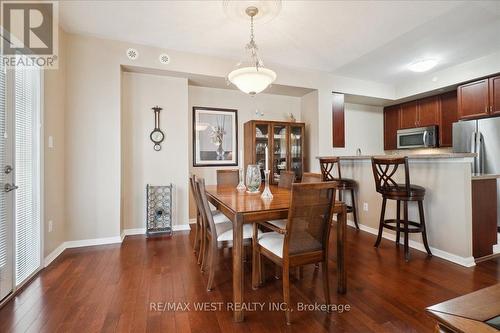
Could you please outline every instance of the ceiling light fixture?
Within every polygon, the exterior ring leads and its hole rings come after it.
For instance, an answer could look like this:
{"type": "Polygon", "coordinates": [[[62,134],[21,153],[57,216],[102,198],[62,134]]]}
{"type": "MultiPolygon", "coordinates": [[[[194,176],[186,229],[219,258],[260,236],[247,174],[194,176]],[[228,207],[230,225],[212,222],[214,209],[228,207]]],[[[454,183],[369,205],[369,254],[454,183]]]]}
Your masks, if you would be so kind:
{"type": "Polygon", "coordinates": [[[265,90],[276,78],[276,73],[269,69],[265,68],[262,60],[258,54],[258,48],[254,38],[254,18],[258,13],[259,11],[257,7],[252,6],[247,8],[245,12],[249,16],[251,21],[250,32],[250,40],[245,48],[247,59],[238,63],[237,68],[229,73],[227,79],[240,90],[253,96],[265,90]]]}
{"type": "Polygon", "coordinates": [[[426,58],[428,59],[423,59],[415,61],[412,63],[408,65],[408,69],[414,72],[424,72],[429,70],[436,66],[438,62],[436,59],[430,58],[426,58]]]}

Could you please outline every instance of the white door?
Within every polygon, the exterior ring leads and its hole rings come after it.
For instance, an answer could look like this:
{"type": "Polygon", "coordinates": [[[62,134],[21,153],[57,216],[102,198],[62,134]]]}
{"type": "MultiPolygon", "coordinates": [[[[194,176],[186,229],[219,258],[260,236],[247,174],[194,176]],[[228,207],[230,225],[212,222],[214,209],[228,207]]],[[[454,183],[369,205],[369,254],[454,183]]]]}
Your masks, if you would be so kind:
{"type": "Polygon", "coordinates": [[[0,68],[2,73],[0,77],[0,230],[0,301],[6,296],[22,284],[41,268],[41,167],[40,143],[41,105],[41,75],[40,70],[32,67],[17,67],[13,69],[0,68]]]}

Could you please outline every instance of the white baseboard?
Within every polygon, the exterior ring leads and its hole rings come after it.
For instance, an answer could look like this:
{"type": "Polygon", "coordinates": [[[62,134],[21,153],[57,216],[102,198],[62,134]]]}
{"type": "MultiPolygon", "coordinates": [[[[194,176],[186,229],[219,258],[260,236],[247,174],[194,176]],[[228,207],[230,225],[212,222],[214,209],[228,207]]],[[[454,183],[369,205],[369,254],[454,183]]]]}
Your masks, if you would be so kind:
{"type": "MultiPolygon", "coordinates": [[[[470,267],[475,266],[475,261],[473,257],[462,257],[439,249],[432,247],[430,247],[432,255],[446,260],[466,267],[470,267]]],[[[418,250],[422,252],[426,252],[424,245],[421,243],[410,240],[409,243],[409,247],[418,250]]],[[[374,228],[361,224],[359,224],[359,229],[375,235],[378,235],[378,230],[374,228]]],[[[396,239],[396,235],[384,231],[382,235],[383,238],[393,241],[396,239]]],[[[354,221],[348,220],[347,224],[350,226],[355,227],[354,221]]],[[[404,239],[402,239],[400,243],[404,244],[404,239]]]]}
{"type": "MultiPolygon", "coordinates": [[[[46,267],[62,253],[65,249],[70,248],[74,248],[87,246],[91,246],[111,244],[119,243],[123,242],[124,238],[129,235],[138,235],[147,233],[145,228],[135,228],[133,229],[125,229],[121,232],[120,236],[116,236],[103,238],[68,241],[64,242],[48,255],[44,259],[44,267],[46,267]]],[[[191,230],[190,225],[188,224],[181,225],[177,225],[173,226],[173,231],[187,231],[191,230]]]]}
{"type": "Polygon", "coordinates": [[[46,267],[54,260],[66,249],[66,245],[65,242],[63,242],[55,249],[48,255],[44,258],[44,267],[46,267]]]}

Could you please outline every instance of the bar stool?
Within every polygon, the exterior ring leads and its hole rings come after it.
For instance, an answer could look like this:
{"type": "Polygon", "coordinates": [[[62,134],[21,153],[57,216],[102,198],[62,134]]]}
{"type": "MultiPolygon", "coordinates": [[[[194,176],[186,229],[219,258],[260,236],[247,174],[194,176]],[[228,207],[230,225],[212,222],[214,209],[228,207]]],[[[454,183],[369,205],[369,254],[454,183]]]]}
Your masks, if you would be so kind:
{"type": "Polygon", "coordinates": [[[400,158],[378,158],[372,157],[372,166],[375,182],[377,192],[381,194],[383,198],[379,228],[377,239],[374,246],[378,247],[381,241],[383,228],[385,228],[396,231],[396,244],[399,245],[400,239],[400,232],[404,232],[404,244],[405,260],[409,261],[410,258],[408,240],[409,233],[422,233],[423,243],[428,255],[432,256],[427,240],[423,204],[425,193],[425,188],[410,183],[410,179],[408,161],[408,157],[400,158]],[[417,201],[419,210],[419,216],[420,222],[408,221],[408,201],[417,201]],[[397,200],[397,213],[396,219],[385,219],[386,200],[397,200]],[[404,165],[405,177],[405,184],[398,184],[393,178],[400,165],[404,165]],[[404,212],[403,221],[401,218],[401,201],[403,202],[404,212]],[[405,226],[401,229],[400,223],[405,226]]]}
{"type": "Polygon", "coordinates": [[[341,173],[340,161],[339,157],[332,157],[328,158],[320,158],[320,167],[323,181],[336,181],[338,185],[337,189],[339,192],[339,201],[343,201],[343,191],[350,191],[352,201],[351,206],[346,206],[347,210],[347,213],[353,213],[353,217],[356,229],[360,229],[359,228],[357,217],[356,201],[355,194],[355,189],[357,185],[356,181],[352,179],[342,178],[341,173]],[[334,175],[334,168],[336,164],[338,177],[336,178],[334,175]]]}

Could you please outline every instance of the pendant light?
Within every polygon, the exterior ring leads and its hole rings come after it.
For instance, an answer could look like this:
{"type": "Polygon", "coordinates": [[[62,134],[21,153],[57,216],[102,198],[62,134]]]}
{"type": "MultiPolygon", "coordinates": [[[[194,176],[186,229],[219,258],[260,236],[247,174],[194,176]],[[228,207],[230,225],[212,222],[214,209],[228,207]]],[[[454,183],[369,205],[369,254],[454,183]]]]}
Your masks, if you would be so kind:
{"type": "Polygon", "coordinates": [[[254,38],[254,17],[259,13],[258,7],[250,6],[245,11],[250,18],[251,23],[250,34],[250,40],[245,49],[248,59],[239,63],[236,69],[232,71],[228,74],[228,80],[243,92],[253,96],[265,90],[276,78],[276,73],[268,68],[265,68],[262,60],[258,54],[258,48],[254,38]]]}

